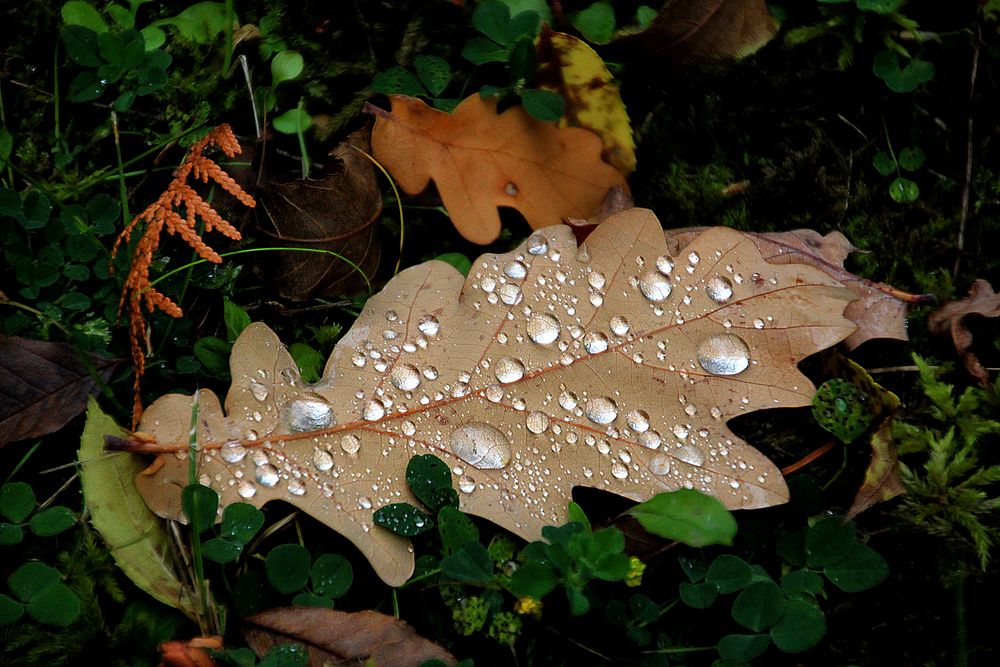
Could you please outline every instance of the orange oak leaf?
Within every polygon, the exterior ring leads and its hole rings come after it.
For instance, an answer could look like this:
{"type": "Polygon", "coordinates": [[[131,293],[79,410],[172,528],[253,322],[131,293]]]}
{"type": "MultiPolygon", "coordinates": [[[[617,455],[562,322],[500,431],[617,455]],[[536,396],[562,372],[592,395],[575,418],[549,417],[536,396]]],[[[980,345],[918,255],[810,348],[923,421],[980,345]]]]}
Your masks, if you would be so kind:
{"type": "MultiPolygon", "coordinates": [[[[777,466],[726,428],[727,419],[761,409],[809,405],[814,388],[795,366],[802,358],[846,338],[856,327],[841,315],[854,294],[814,266],[767,263],[751,237],[726,228],[707,229],[677,254],[669,255],[659,221],[647,210],[631,209],[608,218],[579,248],[568,225],[541,229],[510,253],[478,257],[467,278],[445,263],[428,261],[398,274],[367,305],[333,351],[319,384],[304,385],[289,354],[271,330],[256,322],[234,344],[231,362],[233,383],[223,409],[213,392],[200,391],[197,435],[200,479],[220,492],[222,503],[288,501],[354,541],[387,583],[401,585],[414,570],[411,543],[372,523],[374,509],[399,501],[415,502],[405,482],[405,467],[413,455],[431,453],[446,461],[461,496],[461,510],[488,519],[526,539],[537,539],[543,526],[563,523],[574,486],[594,487],[638,501],[677,488],[693,488],[715,496],[731,509],[764,507],[785,502],[789,494],[777,466]]],[[[180,518],[180,489],[187,484],[192,397],[171,394],[150,405],[140,426],[156,439],[133,449],[161,453],[156,471],[137,477],[138,488],[155,513],[180,518]]]]}
{"type": "Polygon", "coordinates": [[[964,321],[966,316],[975,315],[991,318],[1000,317],[1000,294],[995,293],[991,284],[984,279],[975,279],[966,298],[947,302],[928,316],[928,324],[931,331],[938,335],[950,335],[957,351],[966,369],[983,388],[989,383],[989,374],[972,350],[973,336],[964,321]]]}
{"type": "Polygon", "coordinates": [[[375,157],[391,174],[404,191],[410,194],[420,193],[433,180],[456,229],[465,238],[480,245],[490,243],[499,236],[500,222],[497,206],[518,209],[533,229],[559,224],[567,217],[586,218],[598,209],[608,189],[615,186],[626,187],[623,174],[601,159],[603,146],[600,137],[582,128],[564,128],[532,118],[519,105],[496,114],[496,101],[475,94],[466,99],[450,114],[433,109],[415,98],[391,96],[391,113],[371,106],[367,109],[377,117],[371,141],[375,157]]]}

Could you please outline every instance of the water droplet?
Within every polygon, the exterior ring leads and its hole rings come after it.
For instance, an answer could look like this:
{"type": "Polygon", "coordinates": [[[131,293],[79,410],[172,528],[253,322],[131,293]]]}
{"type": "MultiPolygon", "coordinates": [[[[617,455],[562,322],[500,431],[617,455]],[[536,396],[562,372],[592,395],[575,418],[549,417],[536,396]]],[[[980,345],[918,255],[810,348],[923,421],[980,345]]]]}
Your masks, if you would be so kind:
{"type": "Polygon", "coordinates": [[[505,305],[517,305],[522,299],[522,293],[521,288],[516,285],[510,283],[506,283],[500,287],[499,291],[500,299],[505,305]]]}
{"type": "Polygon", "coordinates": [[[365,405],[363,412],[363,418],[368,421],[377,421],[385,415],[385,406],[379,399],[372,399],[365,405]]]}
{"type": "Polygon", "coordinates": [[[672,272],[674,265],[672,258],[666,255],[662,255],[657,258],[656,262],[656,266],[659,271],[665,275],[668,275],[672,272]]]}
{"type": "Polygon", "coordinates": [[[638,441],[641,446],[650,449],[656,449],[660,446],[662,439],[659,433],[653,429],[642,433],[638,437],[638,441]]]}
{"type": "Polygon", "coordinates": [[[390,382],[397,388],[404,391],[409,391],[418,387],[420,383],[420,374],[418,370],[415,366],[408,364],[399,364],[394,367],[390,374],[390,382]]]}
{"type": "Polygon", "coordinates": [[[693,251],[688,254],[688,260],[692,265],[696,265],[700,262],[700,257],[698,253],[693,251]]]}
{"type": "Polygon", "coordinates": [[[274,487],[279,480],[279,472],[272,464],[266,464],[255,468],[255,478],[260,484],[266,487],[274,487]]]}
{"type": "Polygon", "coordinates": [[[471,493],[476,489],[476,484],[475,480],[471,477],[467,475],[464,475],[460,477],[458,484],[459,490],[465,493],[471,493]]]}
{"type": "Polygon", "coordinates": [[[594,291],[589,295],[589,300],[592,305],[596,307],[600,307],[603,303],[603,295],[598,292],[594,291]]]}
{"type": "Polygon", "coordinates": [[[526,426],[529,431],[536,434],[541,434],[549,427],[549,418],[544,412],[538,411],[533,411],[527,415],[526,426]]]}
{"type": "Polygon", "coordinates": [[[313,463],[317,470],[324,472],[329,470],[332,468],[334,463],[332,455],[326,449],[315,448],[313,458],[313,463]]]}
{"type": "Polygon", "coordinates": [[[486,388],[485,396],[490,402],[499,403],[503,398],[504,392],[500,385],[492,384],[486,388]]]}
{"type": "Polygon", "coordinates": [[[608,339],[602,332],[593,331],[584,336],[584,347],[588,353],[595,354],[603,352],[608,349],[608,339]]]}
{"type": "Polygon", "coordinates": [[[567,390],[560,393],[558,400],[561,407],[567,411],[571,411],[577,407],[578,403],[578,397],[574,392],[567,390]]]}
{"type": "Polygon", "coordinates": [[[429,380],[435,380],[438,376],[438,372],[435,366],[427,366],[422,373],[425,378],[429,380]]]}
{"type": "Polygon", "coordinates": [[[525,370],[523,363],[519,360],[509,357],[502,357],[496,364],[494,371],[496,377],[498,381],[505,384],[515,382],[523,378],[525,370]]]}
{"type": "Polygon", "coordinates": [[[719,303],[723,303],[732,297],[733,291],[731,282],[725,277],[717,276],[710,279],[705,286],[706,292],[710,299],[719,303]]]}
{"type": "Polygon", "coordinates": [[[599,424],[606,424],[610,423],[616,419],[618,412],[617,404],[611,399],[607,397],[594,397],[587,401],[585,413],[588,419],[599,424]]]}
{"type": "Polygon", "coordinates": [[[521,260],[513,260],[504,267],[504,272],[508,277],[516,279],[523,279],[527,273],[527,267],[521,260]]]}
{"type": "Polygon", "coordinates": [[[256,494],[257,490],[254,484],[248,480],[243,479],[237,484],[237,492],[239,496],[245,499],[251,498],[256,494]]]}
{"type": "Polygon", "coordinates": [[[625,316],[613,316],[610,322],[611,331],[618,336],[625,336],[628,332],[630,328],[630,322],[625,316]]]}
{"type": "Polygon", "coordinates": [[[759,329],[763,329],[765,325],[765,323],[763,319],[759,318],[754,318],[753,323],[754,328],[759,329]]]}
{"type": "Polygon", "coordinates": [[[371,499],[367,497],[362,497],[358,499],[358,504],[359,508],[367,510],[372,508],[373,504],[371,499]]]}
{"type": "Polygon", "coordinates": [[[401,430],[404,435],[409,436],[414,436],[416,429],[414,422],[407,420],[401,424],[401,430]]]}
{"type": "Polygon", "coordinates": [[[689,433],[689,429],[687,425],[681,424],[674,424],[672,431],[675,436],[680,439],[686,439],[689,433]]]}
{"type": "Polygon", "coordinates": [[[364,366],[366,362],[366,357],[362,354],[355,354],[352,359],[353,365],[360,368],[364,366]]]}
{"type": "Polygon", "coordinates": [[[483,278],[480,282],[480,286],[484,291],[488,293],[492,293],[495,289],[497,284],[496,280],[492,276],[488,276],[483,278]]]}
{"type": "Polygon", "coordinates": [[[546,238],[540,234],[534,234],[527,240],[527,250],[529,254],[536,255],[544,254],[548,250],[546,238]]]}
{"type": "Polygon", "coordinates": [[[516,185],[512,182],[508,182],[505,186],[504,191],[507,196],[513,197],[518,194],[518,189],[516,185]]]}
{"type": "Polygon", "coordinates": [[[472,422],[454,429],[450,437],[450,446],[455,455],[471,465],[479,469],[499,469],[508,465],[511,459],[511,444],[503,433],[491,425],[481,422],[472,422]]]}
{"type": "Polygon", "coordinates": [[[722,410],[718,407],[714,406],[710,409],[710,413],[713,418],[717,420],[721,419],[722,415],[722,410]]]}
{"type": "Polygon", "coordinates": [[[660,454],[651,459],[648,465],[649,471],[655,475],[662,476],[667,475],[670,471],[670,460],[668,456],[660,454]]]}
{"type": "Polygon", "coordinates": [[[704,462],[704,454],[698,449],[690,445],[683,445],[672,453],[674,457],[679,460],[694,466],[702,466],[704,462]]]}
{"type": "Polygon", "coordinates": [[[343,451],[348,454],[354,454],[359,451],[361,444],[360,438],[353,434],[346,434],[341,439],[340,446],[343,451]]]}
{"type": "Polygon", "coordinates": [[[246,456],[247,450],[239,441],[233,441],[225,444],[220,451],[220,457],[225,461],[231,463],[236,463],[240,461],[246,456]]]}
{"type": "Polygon", "coordinates": [[[296,477],[292,477],[288,482],[287,487],[288,492],[292,495],[299,496],[305,495],[306,491],[306,487],[302,480],[296,477]]]}
{"type": "Polygon", "coordinates": [[[588,284],[592,287],[596,289],[602,289],[606,283],[606,278],[604,274],[598,271],[592,271],[588,276],[588,284]]]}
{"type": "Polygon", "coordinates": [[[333,407],[325,400],[317,396],[313,398],[302,398],[291,401],[286,408],[286,420],[289,430],[294,433],[298,433],[324,429],[330,426],[334,422],[333,407]]]}
{"type": "Polygon", "coordinates": [[[650,425],[648,413],[643,410],[633,410],[626,415],[626,422],[631,429],[640,433],[646,431],[650,425]]]}
{"type": "Polygon", "coordinates": [[[557,340],[561,331],[561,327],[557,318],[551,314],[543,313],[533,315],[529,320],[526,327],[529,338],[534,342],[543,345],[550,344],[557,340]]]}
{"type": "Polygon", "coordinates": [[[698,362],[704,370],[715,375],[729,376],[741,373],[749,366],[750,353],[747,344],[740,338],[733,334],[720,334],[709,338],[702,342],[697,351],[698,362]]]}
{"type": "Polygon", "coordinates": [[[422,316],[418,322],[418,328],[424,335],[435,336],[439,332],[440,326],[440,321],[433,315],[427,314],[422,316]]]}
{"type": "Polygon", "coordinates": [[[626,466],[619,461],[613,461],[611,468],[611,472],[614,477],[618,479],[626,479],[628,476],[628,470],[626,466]]]}
{"type": "Polygon", "coordinates": [[[639,280],[639,286],[640,290],[646,298],[652,301],[662,301],[668,298],[672,290],[669,280],[661,273],[657,271],[647,271],[639,280]]]}
{"type": "Polygon", "coordinates": [[[256,400],[263,401],[268,397],[268,390],[267,386],[253,379],[251,379],[249,384],[251,393],[256,400]]]}

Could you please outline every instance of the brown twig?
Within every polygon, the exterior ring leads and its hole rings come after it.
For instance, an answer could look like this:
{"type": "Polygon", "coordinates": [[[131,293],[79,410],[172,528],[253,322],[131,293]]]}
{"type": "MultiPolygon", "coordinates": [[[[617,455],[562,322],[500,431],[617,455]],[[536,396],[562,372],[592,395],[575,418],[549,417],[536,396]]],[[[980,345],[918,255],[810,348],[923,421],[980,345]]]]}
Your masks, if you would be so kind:
{"type": "Polygon", "coordinates": [[[953,278],[957,278],[964,249],[964,241],[968,217],[973,164],[973,130],[974,120],[973,116],[975,89],[978,70],[978,65],[982,41],[981,28],[977,26],[976,44],[973,53],[971,66],[969,96],[969,106],[967,120],[967,150],[963,189],[961,199],[960,224],[956,246],[956,257],[953,272],[953,278]]]}

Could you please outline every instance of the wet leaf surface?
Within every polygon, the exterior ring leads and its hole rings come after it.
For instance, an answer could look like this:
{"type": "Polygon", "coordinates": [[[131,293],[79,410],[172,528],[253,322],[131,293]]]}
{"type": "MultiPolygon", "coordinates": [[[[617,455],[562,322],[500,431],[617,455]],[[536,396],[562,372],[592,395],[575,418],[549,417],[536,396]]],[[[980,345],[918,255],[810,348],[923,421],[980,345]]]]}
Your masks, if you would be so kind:
{"type": "MultiPolygon", "coordinates": [[[[674,257],[668,254],[660,224],[648,210],[633,209],[609,218],[578,248],[568,226],[541,230],[508,254],[480,256],[467,279],[446,264],[431,261],[404,271],[368,302],[356,323],[337,345],[318,385],[303,385],[289,354],[268,327],[253,323],[235,343],[231,362],[233,382],[224,410],[213,393],[200,392],[200,479],[219,491],[223,504],[281,499],[294,504],[354,541],[386,582],[400,585],[414,569],[410,542],[373,524],[373,511],[395,502],[417,503],[406,485],[406,466],[414,455],[432,453],[446,463],[463,511],[487,518],[527,539],[537,539],[543,526],[563,523],[574,486],[592,486],[641,502],[661,492],[690,487],[716,497],[728,508],[763,507],[788,501],[787,487],[772,461],[727,430],[727,419],[763,408],[808,405],[815,389],[796,367],[797,361],[848,336],[855,327],[840,314],[853,294],[813,266],[767,264],[751,237],[723,228],[709,229],[674,257]]],[[[168,394],[145,412],[141,428],[155,436],[164,466],[136,481],[154,511],[179,516],[179,491],[187,478],[187,437],[192,397],[168,394]]]]}

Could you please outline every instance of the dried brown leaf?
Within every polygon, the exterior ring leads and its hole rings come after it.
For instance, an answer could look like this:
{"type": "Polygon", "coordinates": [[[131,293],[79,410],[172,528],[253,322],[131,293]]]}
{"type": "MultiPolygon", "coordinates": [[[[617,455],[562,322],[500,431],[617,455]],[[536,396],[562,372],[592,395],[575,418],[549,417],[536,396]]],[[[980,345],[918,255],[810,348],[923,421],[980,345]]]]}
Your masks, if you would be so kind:
{"type": "Polygon", "coordinates": [[[116,367],[121,364],[122,359],[108,359],[97,355],[80,353],[67,344],[40,341],[8,336],[0,336],[0,436],[0,445],[45,435],[59,430],[86,408],[88,396],[96,393],[97,385],[87,368],[88,363],[98,377],[107,382],[116,367]]]}
{"type": "Polygon", "coordinates": [[[299,607],[273,609],[242,619],[243,633],[249,645],[260,655],[264,655],[274,645],[292,643],[304,645],[309,655],[309,665],[334,667],[341,666],[371,664],[381,667],[418,667],[427,660],[438,659],[451,666],[457,661],[447,650],[420,636],[404,621],[374,611],[348,612],[322,608],[299,607]]]}
{"type": "MultiPolygon", "coordinates": [[[[873,338],[884,338],[907,340],[906,317],[910,305],[932,303],[934,299],[933,295],[916,295],[903,292],[892,287],[856,276],[845,269],[843,264],[846,258],[857,249],[842,233],[834,231],[824,236],[813,230],[803,229],[784,232],[762,233],[747,233],[756,242],[766,260],[775,264],[803,263],[815,266],[854,291],[859,298],[849,305],[844,315],[858,325],[858,329],[844,341],[850,350],[873,338]]],[[[668,245],[672,250],[681,247],[706,228],[699,227],[666,230],[668,245]]]]}
{"type": "Polygon", "coordinates": [[[764,0],[669,0],[646,30],[617,39],[610,46],[613,53],[631,52],[655,61],[665,61],[676,64],[732,58],[739,59],[752,54],[771,40],[778,32],[779,24],[770,13],[764,0]]]}
{"type": "MultiPolygon", "coordinates": [[[[763,507],[787,501],[787,487],[772,461],[727,430],[727,419],[764,408],[809,405],[814,388],[795,366],[799,360],[848,336],[855,327],[840,314],[854,294],[810,265],[769,265],[749,236],[724,228],[709,229],[673,258],[668,257],[662,227],[650,211],[632,208],[605,221],[579,249],[567,225],[543,229],[509,254],[480,256],[466,280],[449,265],[432,261],[405,270],[374,296],[332,353],[320,384],[303,386],[288,353],[266,325],[252,324],[234,344],[231,364],[233,381],[224,413],[213,393],[201,391],[198,435],[201,478],[220,492],[223,504],[281,499],[296,505],[356,543],[385,581],[398,586],[413,572],[410,542],[372,524],[372,509],[413,498],[405,484],[405,468],[412,455],[430,453],[442,458],[453,472],[463,511],[487,518],[525,538],[536,539],[544,525],[563,523],[574,486],[591,486],[635,500],[686,486],[714,495],[731,508],[763,507]],[[760,273],[762,281],[738,279],[760,273]]],[[[157,514],[178,517],[180,489],[186,484],[191,398],[170,394],[151,406],[141,425],[158,443],[140,449],[165,452],[157,473],[137,479],[140,491],[157,514]]]]}
{"type": "Polygon", "coordinates": [[[850,520],[880,502],[883,502],[906,492],[900,474],[896,446],[891,435],[892,416],[885,419],[873,434],[871,440],[872,456],[863,481],[845,518],[850,520]]]}
{"type": "Polygon", "coordinates": [[[950,335],[957,351],[967,370],[984,388],[989,382],[988,373],[972,350],[973,337],[964,320],[969,315],[978,315],[983,317],[994,318],[1000,316],[1000,295],[994,292],[992,285],[986,280],[976,279],[971,286],[968,296],[961,300],[947,302],[928,316],[928,326],[936,335],[950,335]]]}
{"type": "Polygon", "coordinates": [[[581,128],[564,128],[532,118],[519,105],[496,114],[496,101],[472,94],[450,114],[435,110],[415,98],[391,96],[392,112],[368,107],[378,117],[371,137],[375,156],[407,194],[418,194],[433,180],[455,227],[462,236],[475,243],[486,244],[496,240],[501,229],[497,206],[518,209],[533,229],[559,224],[567,217],[586,218],[597,210],[609,187],[627,187],[622,173],[601,159],[602,141],[596,134],[581,128]]]}
{"type": "MultiPolygon", "coordinates": [[[[325,250],[339,254],[354,263],[370,277],[377,268],[381,252],[375,224],[381,214],[382,202],[373,165],[359,150],[370,152],[368,131],[358,131],[333,151],[343,167],[340,171],[319,180],[299,180],[261,185],[256,192],[258,203],[257,229],[277,245],[325,250]]],[[[284,299],[298,300],[357,292],[365,288],[366,281],[351,264],[329,254],[295,252],[279,252],[259,267],[261,272],[284,299]]]]}

